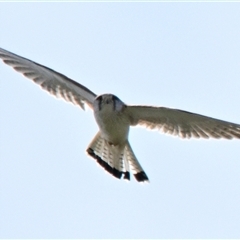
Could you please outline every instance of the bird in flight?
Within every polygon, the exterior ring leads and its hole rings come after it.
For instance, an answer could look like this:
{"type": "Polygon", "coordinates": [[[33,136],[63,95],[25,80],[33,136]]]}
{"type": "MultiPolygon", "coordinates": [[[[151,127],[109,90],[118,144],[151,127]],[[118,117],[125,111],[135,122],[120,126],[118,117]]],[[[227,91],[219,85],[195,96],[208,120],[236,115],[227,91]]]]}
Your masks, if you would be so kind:
{"type": "Polygon", "coordinates": [[[181,110],[163,107],[132,105],[128,105],[123,102],[116,96],[112,94],[107,94],[97,95],[87,88],[79,83],[47,67],[25,58],[0,48],[0,58],[7,64],[40,86],[45,90],[54,95],[79,106],[83,109],[86,103],[93,111],[94,116],[99,128],[98,132],[89,145],[86,150],[89,155],[95,159],[97,163],[116,178],[130,180],[130,169],[138,182],[147,182],[148,178],[145,172],[136,157],[129,143],[128,138],[130,127],[138,125],[143,126],[149,129],[155,129],[170,134],[184,138],[226,138],[224,139],[240,138],[240,125],[181,110]]]}

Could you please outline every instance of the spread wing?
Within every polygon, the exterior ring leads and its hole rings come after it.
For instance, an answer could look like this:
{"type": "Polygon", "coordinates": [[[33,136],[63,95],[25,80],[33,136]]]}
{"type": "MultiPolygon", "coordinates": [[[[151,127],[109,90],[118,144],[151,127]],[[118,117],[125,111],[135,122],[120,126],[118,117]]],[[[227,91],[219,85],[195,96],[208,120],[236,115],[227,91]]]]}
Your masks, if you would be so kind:
{"type": "Polygon", "coordinates": [[[28,78],[32,80],[37,84],[41,86],[43,89],[56,96],[56,97],[60,97],[79,106],[84,109],[84,103],[86,103],[92,108],[93,99],[97,96],[87,88],[82,85],[55,71],[49,68],[27,59],[0,48],[0,57],[3,61],[3,62],[12,67],[17,71],[21,73],[28,78]]]}
{"type": "Polygon", "coordinates": [[[184,138],[188,138],[192,137],[199,138],[226,138],[224,139],[240,138],[240,125],[212,118],[197,114],[175,109],[161,107],[139,106],[126,106],[125,113],[128,117],[130,119],[131,125],[141,125],[146,127],[152,129],[160,130],[166,133],[178,136],[184,138]]]}

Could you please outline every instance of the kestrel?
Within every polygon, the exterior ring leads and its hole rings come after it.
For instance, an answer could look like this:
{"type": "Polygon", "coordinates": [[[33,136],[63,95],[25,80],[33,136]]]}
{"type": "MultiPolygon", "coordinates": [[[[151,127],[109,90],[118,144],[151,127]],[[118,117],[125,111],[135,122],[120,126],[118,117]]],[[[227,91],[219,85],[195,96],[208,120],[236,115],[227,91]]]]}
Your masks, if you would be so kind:
{"type": "Polygon", "coordinates": [[[79,106],[83,109],[86,103],[93,111],[94,116],[99,128],[98,132],[86,150],[88,154],[92,157],[108,172],[116,178],[130,180],[130,169],[138,182],[144,182],[149,180],[147,176],[137,159],[132,149],[128,140],[129,131],[131,126],[141,125],[149,129],[156,129],[166,133],[178,136],[184,138],[225,138],[225,139],[240,138],[240,125],[181,110],[162,107],[128,105],[123,102],[113,94],[107,94],[97,95],[79,83],[47,67],[0,48],[0,57],[3,61],[28,78],[29,78],[39,85],[45,90],[54,95],[79,106]]]}

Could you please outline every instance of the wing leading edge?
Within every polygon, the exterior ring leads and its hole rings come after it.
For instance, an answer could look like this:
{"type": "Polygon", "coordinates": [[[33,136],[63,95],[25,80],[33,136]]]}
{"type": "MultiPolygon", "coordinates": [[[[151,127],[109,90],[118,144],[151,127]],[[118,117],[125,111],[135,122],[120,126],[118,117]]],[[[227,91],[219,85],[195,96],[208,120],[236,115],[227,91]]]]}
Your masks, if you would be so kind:
{"type": "Polygon", "coordinates": [[[28,78],[40,86],[45,90],[57,97],[61,97],[67,101],[77,105],[84,109],[84,104],[87,103],[91,109],[92,108],[92,104],[96,96],[94,93],[84,86],[74,81],[60,73],[57,72],[47,67],[30,60],[17,55],[1,48],[0,49],[0,57],[3,61],[3,62],[12,67],[17,71],[21,73],[28,78]]]}

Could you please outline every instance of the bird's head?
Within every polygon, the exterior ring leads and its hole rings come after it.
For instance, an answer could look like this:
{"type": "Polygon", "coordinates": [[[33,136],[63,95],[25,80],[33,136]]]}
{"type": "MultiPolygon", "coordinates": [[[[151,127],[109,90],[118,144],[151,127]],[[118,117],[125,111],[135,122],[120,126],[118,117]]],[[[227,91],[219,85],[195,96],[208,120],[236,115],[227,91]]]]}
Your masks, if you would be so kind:
{"type": "Polygon", "coordinates": [[[121,111],[122,109],[125,105],[119,98],[114,95],[110,94],[103,94],[96,97],[93,103],[94,110],[100,111],[104,109],[106,110],[108,109],[112,111],[121,111]]]}

